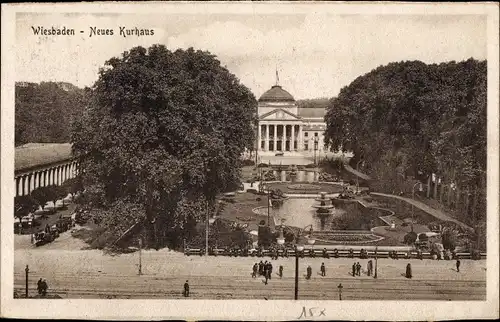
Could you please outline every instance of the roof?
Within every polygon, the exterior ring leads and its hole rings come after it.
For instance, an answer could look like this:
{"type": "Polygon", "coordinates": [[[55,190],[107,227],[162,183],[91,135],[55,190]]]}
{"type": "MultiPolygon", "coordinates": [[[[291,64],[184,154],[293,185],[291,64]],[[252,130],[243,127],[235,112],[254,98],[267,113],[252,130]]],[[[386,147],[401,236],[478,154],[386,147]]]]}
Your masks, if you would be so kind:
{"type": "Polygon", "coordinates": [[[295,100],[291,94],[278,85],[274,85],[259,98],[259,102],[295,102],[295,100]]]}
{"type": "Polygon", "coordinates": [[[259,115],[259,119],[263,119],[268,116],[278,112],[279,111],[281,111],[295,118],[299,119],[301,118],[291,112],[284,109],[275,109],[271,111],[261,115],[260,117],[259,115]]]}
{"type": "Polygon", "coordinates": [[[326,113],[326,109],[324,108],[298,108],[298,114],[300,117],[307,118],[324,118],[324,117],[326,113]]]}
{"type": "Polygon", "coordinates": [[[54,163],[70,159],[72,158],[72,144],[68,143],[29,143],[15,148],[15,171],[31,168],[54,163]]]}

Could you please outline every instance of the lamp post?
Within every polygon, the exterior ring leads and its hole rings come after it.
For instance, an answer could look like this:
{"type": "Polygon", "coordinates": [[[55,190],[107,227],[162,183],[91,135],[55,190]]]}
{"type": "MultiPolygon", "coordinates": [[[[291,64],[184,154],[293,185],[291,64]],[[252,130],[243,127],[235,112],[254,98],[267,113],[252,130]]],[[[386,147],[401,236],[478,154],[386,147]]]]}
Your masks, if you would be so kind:
{"type": "Polygon", "coordinates": [[[25,272],[26,276],[25,274],[25,280],[26,278],[25,283],[26,283],[25,288],[25,297],[28,298],[28,291],[29,269],[28,265],[26,265],[25,272]]]}
{"type": "MultiPolygon", "coordinates": [[[[294,299],[298,301],[298,292],[299,272],[299,253],[303,251],[304,250],[304,246],[299,243],[300,236],[300,232],[295,238],[295,278],[294,299]]],[[[281,228],[280,235],[277,239],[278,245],[282,245],[286,242],[283,236],[283,222],[280,226],[281,228]]],[[[308,242],[311,246],[312,248],[313,244],[314,246],[315,240],[312,236],[312,228],[311,226],[310,234],[308,238],[308,242]]],[[[305,230],[306,226],[303,230],[305,230]]]]}
{"type": "MultiPolygon", "coordinates": [[[[412,198],[414,202],[415,200],[415,187],[420,184],[422,183],[418,182],[414,184],[412,188],[412,198]]],[[[411,231],[412,233],[414,229],[413,224],[414,226],[414,206],[412,203],[412,218],[411,227],[411,231]]]]}
{"type": "Polygon", "coordinates": [[[340,282],[338,286],[339,296],[339,300],[342,300],[342,291],[343,287],[341,283],[340,282]]]}
{"type": "Polygon", "coordinates": [[[378,246],[376,246],[375,253],[375,269],[374,278],[377,279],[378,263],[378,256],[377,252],[378,250],[378,246]]]}
{"type": "Polygon", "coordinates": [[[139,237],[139,260],[138,271],[138,275],[142,275],[142,238],[139,237]]]}
{"type": "Polygon", "coordinates": [[[266,186],[267,190],[267,224],[269,228],[270,226],[270,189],[267,187],[266,186]]]}
{"type": "Polygon", "coordinates": [[[299,252],[302,252],[304,248],[302,245],[295,245],[295,280],[294,299],[297,300],[298,300],[298,286],[299,268],[299,252]]]}
{"type": "Polygon", "coordinates": [[[315,136],[313,142],[314,140],[314,165],[317,165],[316,156],[316,152],[318,148],[318,138],[319,137],[315,136]]]}
{"type": "Polygon", "coordinates": [[[206,229],[205,248],[205,255],[208,256],[209,254],[209,225],[215,222],[215,218],[209,218],[209,209],[208,202],[207,200],[206,223],[206,229]]]}

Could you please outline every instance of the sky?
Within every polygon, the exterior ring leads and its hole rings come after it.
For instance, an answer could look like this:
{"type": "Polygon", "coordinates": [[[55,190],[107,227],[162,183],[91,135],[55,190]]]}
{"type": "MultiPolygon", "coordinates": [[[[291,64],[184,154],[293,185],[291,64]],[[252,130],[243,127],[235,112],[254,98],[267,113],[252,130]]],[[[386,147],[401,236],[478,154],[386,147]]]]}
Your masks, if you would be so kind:
{"type": "Polygon", "coordinates": [[[105,61],[139,45],[147,47],[153,44],[164,44],[171,50],[190,47],[210,51],[258,97],[276,83],[276,68],[279,73],[280,85],[298,99],[336,96],[342,87],[349,85],[352,81],[377,67],[394,61],[419,60],[428,63],[438,63],[452,60],[459,61],[472,57],[476,59],[486,59],[487,51],[486,16],[476,15],[338,15],[314,12],[305,14],[168,14],[108,14],[18,13],[16,18],[16,81],[62,81],[72,83],[80,87],[91,86],[97,80],[99,68],[104,66],[105,61]],[[33,35],[32,26],[74,28],[76,36],[45,36],[33,35]],[[154,36],[136,36],[122,37],[118,33],[120,27],[154,29],[154,36]],[[89,37],[90,27],[114,29],[114,36],[89,37]]]}

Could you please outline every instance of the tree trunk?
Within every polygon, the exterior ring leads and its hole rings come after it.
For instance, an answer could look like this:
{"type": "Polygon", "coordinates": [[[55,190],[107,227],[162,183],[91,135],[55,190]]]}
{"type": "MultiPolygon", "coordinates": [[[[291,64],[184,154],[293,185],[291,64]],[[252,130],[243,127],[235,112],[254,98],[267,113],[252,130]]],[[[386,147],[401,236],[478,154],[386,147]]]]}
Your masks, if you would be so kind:
{"type": "Polygon", "coordinates": [[[443,198],[445,187],[443,184],[440,187],[440,195],[439,200],[440,204],[443,204],[443,198]]]}
{"type": "Polygon", "coordinates": [[[438,183],[438,179],[439,179],[437,175],[435,177],[434,188],[433,195],[433,199],[437,200],[438,183]]]}
{"type": "Polygon", "coordinates": [[[464,211],[466,218],[470,216],[470,208],[469,210],[470,202],[470,191],[469,187],[467,187],[465,197],[465,211],[464,211]]]}
{"type": "Polygon", "coordinates": [[[428,178],[427,186],[427,190],[426,195],[429,200],[430,196],[431,186],[432,173],[428,178]]]}
{"type": "Polygon", "coordinates": [[[146,216],[145,224],[144,225],[146,237],[145,240],[145,247],[148,248],[155,246],[155,240],[154,229],[152,221],[154,220],[154,209],[152,204],[153,200],[152,195],[152,187],[150,182],[148,181],[146,184],[145,212],[146,216]]]}

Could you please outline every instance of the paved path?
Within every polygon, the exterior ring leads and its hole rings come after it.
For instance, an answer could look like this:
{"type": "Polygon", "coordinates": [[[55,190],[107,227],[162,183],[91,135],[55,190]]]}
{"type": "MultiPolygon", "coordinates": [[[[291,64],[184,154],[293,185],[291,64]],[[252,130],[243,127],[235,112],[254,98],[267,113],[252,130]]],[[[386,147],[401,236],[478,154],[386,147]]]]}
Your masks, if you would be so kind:
{"type": "Polygon", "coordinates": [[[390,194],[371,192],[370,195],[381,196],[386,197],[394,199],[398,199],[406,202],[433,216],[441,220],[454,222],[464,228],[472,228],[467,225],[455,219],[441,211],[430,207],[423,203],[410,198],[403,197],[390,194]]]}
{"type": "MultiPolygon", "coordinates": [[[[385,193],[370,192],[371,195],[377,195],[400,200],[404,201],[437,218],[444,221],[450,221],[455,223],[461,226],[461,227],[471,229],[469,226],[457,220],[443,212],[439,210],[430,207],[424,203],[417,201],[413,199],[385,193]]],[[[370,180],[370,177],[354,169],[347,164],[344,165],[346,170],[363,179],[370,180]]]]}
{"type": "Polygon", "coordinates": [[[371,180],[371,178],[367,175],[356,170],[349,165],[348,164],[344,164],[344,168],[348,171],[357,176],[365,180],[371,180]]]}
{"type": "MultiPolygon", "coordinates": [[[[15,250],[14,285],[16,290],[21,293],[24,286],[24,266],[30,264],[30,294],[36,295],[36,282],[40,277],[47,278],[50,293],[66,298],[182,298],[181,292],[183,283],[188,279],[191,287],[192,298],[219,299],[293,299],[295,258],[281,258],[273,262],[273,277],[269,284],[265,285],[262,278],[251,279],[251,266],[262,258],[246,258],[185,256],[179,253],[165,250],[142,252],[142,276],[137,276],[139,257],[138,253],[111,256],[97,250],[62,250],[43,246],[39,248],[15,250]],[[276,273],[280,264],[284,266],[284,278],[280,280],[276,273]]],[[[386,299],[395,300],[420,300],[424,299],[445,300],[484,300],[486,296],[486,261],[463,260],[460,274],[454,270],[454,261],[378,259],[378,279],[365,275],[354,277],[350,275],[352,262],[359,261],[365,269],[368,260],[339,258],[335,259],[305,258],[300,260],[299,275],[299,299],[337,299],[337,286],[340,282],[344,286],[343,299],[348,300],[386,299]],[[412,263],[414,279],[409,280],[402,275],[408,262],[412,263]],[[308,264],[314,269],[312,279],[307,281],[304,277],[308,264]],[[319,268],[322,262],[326,264],[327,277],[319,276],[319,268]]]]}

